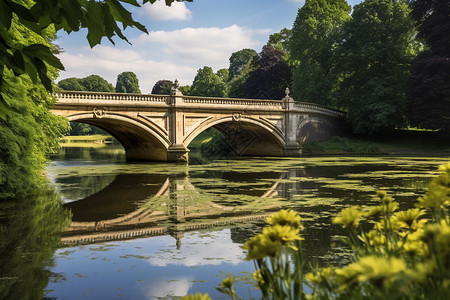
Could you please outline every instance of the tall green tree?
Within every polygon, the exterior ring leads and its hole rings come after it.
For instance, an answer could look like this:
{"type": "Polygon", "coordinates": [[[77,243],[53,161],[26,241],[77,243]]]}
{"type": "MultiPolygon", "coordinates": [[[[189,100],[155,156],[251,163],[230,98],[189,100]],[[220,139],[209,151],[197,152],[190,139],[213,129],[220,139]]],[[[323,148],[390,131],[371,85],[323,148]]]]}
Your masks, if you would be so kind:
{"type": "Polygon", "coordinates": [[[284,53],[280,50],[275,49],[271,46],[265,45],[257,59],[254,60],[252,64],[252,70],[244,84],[244,94],[245,98],[264,99],[282,99],[285,95],[285,89],[291,85],[291,71],[288,64],[283,57],[284,53]]]}
{"type": "Polygon", "coordinates": [[[190,94],[196,96],[219,97],[227,97],[227,84],[223,81],[221,77],[214,73],[211,67],[206,66],[198,70],[191,87],[190,94]]]}
{"type": "Polygon", "coordinates": [[[354,132],[360,134],[375,134],[384,130],[405,125],[405,105],[410,63],[414,57],[414,47],[412,42],[414,33],[414,28],[408,5],[404,1],[392,0],[367,0],[355,6],[352,15],[352,19],[345,24],[345,36],[340,49],[340,60],[339,67],[343,75],[343,80],[340,91],[341,102],[348,110],[348,117],[352,124],[354,132]]]}
{"type": "MultiPolygon", "coordinates": [[[[15,75],[28,74],[34,83],[38,83],[38,78],[48,91],[52,91],[52,79],[47,74],[47,67],[51,66],[61,70],[65,68],[52,51],[48,41],[45,41],[46,31],[49,28],[56,31],[63,30],[69,33],[85,28],[88,30],[87,39],[91,47],[101,43],[102,38],[106,37],[114,44],[113,37],[117,36],[122,39],[127,40],[118,24],[124,29],[128,27],[135,27],[142,31],[148,32],[144,26],[133,19],[131,13],[123,7],[122,3],[140,7],[139,3],[135,0],[100,1],[94,0],[78,0],[68,1],[64,0],[44,1],[18,0],[1,0],[0,5],[0,39],[1,43],[0,52],[0,118],[5,118],[7,111],[11,109],[9,102],[5,98],[9,83],[5,80],[9,78],[4,74],[4,70],[12,70],[15,75]],[[11,31],[13,20],[34,34],[44,37],[44,41],[37,41],[31,44],[22,42],[11,31]]],[[[165,0],[167,6],[176,0],[165,0]]],[[[144,0],[143,4],[148,2],[153,3],[157,0],[144,0]]],[[[180,0],[184,2],[193,0],[180,0]]]]}
{"type": "Polygon", "coordinates": [[[131,72],[123,72],[118,75],[116,84],[115,91],[119,93],[141,93],[140,89],[139,88],[139,81],[135,73],[131,72]]]}
{"type": "Polygon", "coordinates": [[[229,76],[229,70],[225,68],[221,68],[223,69],[219,69],[216,73],[216,75],[218,75],[224,82],[228,82],[229,76]]]}
{"type": "Polygon", "coordinates": [[[411,126],[437,130],[450,135],[450,2],[443,0],[412,0],[411,3],[413,17],[419,26],[418,39],[425,44],[425,49],[414,61],[411,70],[411,75],[410,88],[408,96],[408,118],[411,126]]]}
{"type": "Polygon", "coordinates": [[[351,8],[345,0],[306,0],[305,5],[299,9],[296,19],[294,23],[290,40],[290,55],[294,68],[293,72],[292,95],[296,101],[300,101],[317,103],[322,105],[337,106],[333,94],[338,82],[338,77],[333,71],[335,64],[335,56],[336,44],[341,38],[341,34],[342,24],[349,19],[351,8]]]}
{"type": "Polygon", "coordinates": [[[257,52],[255,50],[246,48],[233,53],[232,54],[229,59],[230,64],[229,65],[229,76],[228,81],[232,81],[235,78],[240,75],[245,68],[247,66],[252,63],[253,58],[258,56],[257,52]]]}
{"type": "Polygon", "coordinates": [[[290,62],[290,40],[292,35],[292,31],[291,29],[283,28],[280,32],[276,33],[270,35],[267,44],[271,46],[275,49],[280,50],[284,52],[284,59],[288,62],[290,62]]]}

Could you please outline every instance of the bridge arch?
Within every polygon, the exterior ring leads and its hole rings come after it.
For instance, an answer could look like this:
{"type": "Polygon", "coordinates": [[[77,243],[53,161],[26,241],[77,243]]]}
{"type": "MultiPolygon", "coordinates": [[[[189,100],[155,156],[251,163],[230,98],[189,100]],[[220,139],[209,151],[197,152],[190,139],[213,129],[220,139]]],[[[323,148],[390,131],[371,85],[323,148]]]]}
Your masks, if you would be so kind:
{"type": "Polygon", "coordinates": [[[167,150],[169,146],[169,140],[160,129],[142,118],[136,118],[120,114],[108,113],[101,117],[97,117],[92,113],[79,113],[66,116],[69,121],[73,121],[90,124],[100,128],[114,136],[122,145],[125,148],[127,161],[167,161],[167,150]]]}
{"type": "Polygon", "coordinates": [[[284,152],[285,142],[283,132],[268,120],[254,118],[252,117],[244,116],[238,115],[215,118],[208,118],[199,124],[188,133],[184,139],[184,144],[187,148],[191,142],[202,132],[209,128],[213,127],[224,133],[234,145],[239,155],[272,156],[282,156],[284,152]]]}
{"type": "Polygon", "coordinates": [[[309,142],[325,139],[332,136],[338,135],[342,132],[336,126],[336,121],[321,117],[315,116],[310,116],[299,122],[296,132],[296,139],[299,144],[303,144],[309,142]]]}

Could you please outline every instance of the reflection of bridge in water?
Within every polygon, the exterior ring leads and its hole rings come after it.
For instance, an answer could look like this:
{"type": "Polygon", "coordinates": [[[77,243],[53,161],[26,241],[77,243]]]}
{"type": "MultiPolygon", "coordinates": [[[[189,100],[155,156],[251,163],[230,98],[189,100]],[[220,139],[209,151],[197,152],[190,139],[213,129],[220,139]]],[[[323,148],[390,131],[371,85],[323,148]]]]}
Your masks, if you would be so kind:
{"type": "Polygon", "coordinates": [[[71,225],[62,235],[62,243],[66,245],[79,244],[88,244],[98,242],[129,239],[150,236],[170,234],[178,240],[185,231],[216,227],[263,219],[275,210],[280,209],[281,205],[276,199],[280,196],[279,179],[283,179],[285,174],[273,173],[260,175],[271,179],[263,189],[252,191],[248,190],[243,193],[241,189],[233,196],[231,201],[221,199],[205,190],[197,188],[191,183],[186,173],[182,173],[175,175],[134,174],[118,175],[107,187],[92,195],[80,200],[65,204],[65,207],[71,210],[73,215],[71,225]],[[249,197],[248,202],[244,201],[241,197],[249,197]],[[256,200],[258,208],[254,208],[256,200]]]}

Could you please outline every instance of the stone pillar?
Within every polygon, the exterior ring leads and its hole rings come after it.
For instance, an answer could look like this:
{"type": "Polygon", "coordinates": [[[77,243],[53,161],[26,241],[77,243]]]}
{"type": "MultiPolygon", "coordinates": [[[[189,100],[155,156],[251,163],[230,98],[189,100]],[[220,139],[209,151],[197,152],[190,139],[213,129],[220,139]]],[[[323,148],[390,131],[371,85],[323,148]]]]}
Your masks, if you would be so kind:
{"type": "Polygon", "coordinates": [[[297,141],[296,135],[297,123],[293,110],[295,102],[293,98],[289,96],[290,91],[286,87],[286,96],[282,99],[284,112],[284,118],[285,122],[284,127],[286,144],[284,150],[284,156],[302,156],[302,147],[297,141]]]}
{"type": "Polygon", "coordinates": [[[189,149],[183,144],[183,134],[184,136],[183,127],[184,127],[183,112],[180,112],[178,108],[183,102],[182,98],[183,94],[179,91],[178,86],[178,81],[176,80],[173,88],[172,88],[170,97],[168,99],[169,105],[171,106],[170,110],[169,121],[169,136],[171,143],[167,151],[167,162],[187,162],[189,149]]]}

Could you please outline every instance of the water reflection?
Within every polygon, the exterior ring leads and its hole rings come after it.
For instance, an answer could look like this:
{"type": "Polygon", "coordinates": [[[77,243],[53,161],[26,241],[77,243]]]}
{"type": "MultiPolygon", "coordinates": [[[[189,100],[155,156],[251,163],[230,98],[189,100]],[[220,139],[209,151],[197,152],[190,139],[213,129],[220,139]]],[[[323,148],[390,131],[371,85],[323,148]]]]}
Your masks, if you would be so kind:
{"type": "Polygon", "coordinates": [[[215,291],[215,287],[230,272],[243,277],[240,294],[247,295],[249,273],[243,272],[253,270],[252,264],[243,260],[244,254],[240,246],[249,238],[259,232],[267,215],[281,208],[291,208],[299,212],[305,222],[304,243],[306,261],[322,264],[342,264],[344,260],[342,250],[331,246],[339,243],[339,236],[345,233],[338,226],[331,226],[331,219],[344,207],[351,205],[371,206],[377,204],[374,200],[375,190],[384,189],[396,197],[402,207],[410,207],[426,186],[429,178],[435,175],[437,165],[448,162],[448,158],[397,158],[315,158],[224,160],[192,165],[158,164],[89,163],[85,161],[61,161],[49,168],[49,175],[65,198],[66,206],[73,214],[72,224],[62,236],[63,247],[57,251],[52,272],[59,274],[48,286],[46,296],[73,299],[83,298],[88,299],[124,297],[130,299],[154,299],[167,296],[182,296],[187,293],[208,292],[215,299],[227,299],[215,291]]]}
{"type": "Polygon", "coordinates": [[[18,199],[0,202],[0,299],[41,299],[43,295],[43,290],[48,284],[50,273],[46,267],[59,245],[59,233],[65,229],[70,223],[70,214],[63,209],[60,196],[51,191],[46,191],[44,187],[38,194],[26,199],[18,199]]]}

